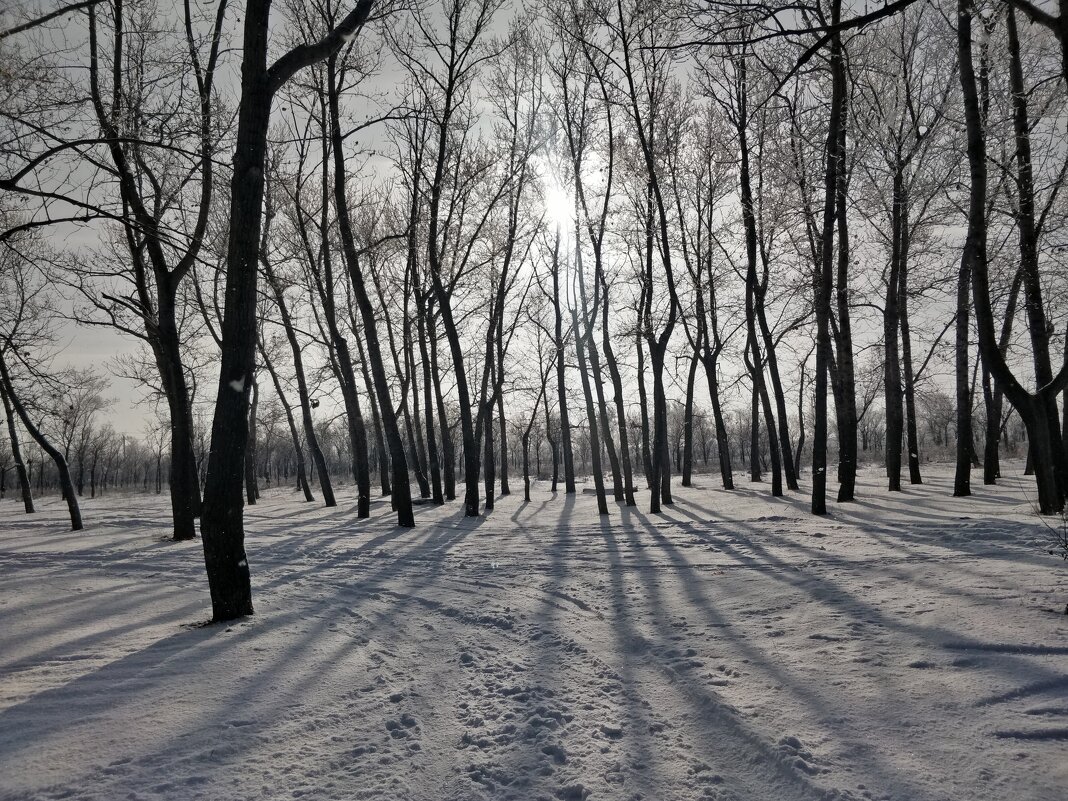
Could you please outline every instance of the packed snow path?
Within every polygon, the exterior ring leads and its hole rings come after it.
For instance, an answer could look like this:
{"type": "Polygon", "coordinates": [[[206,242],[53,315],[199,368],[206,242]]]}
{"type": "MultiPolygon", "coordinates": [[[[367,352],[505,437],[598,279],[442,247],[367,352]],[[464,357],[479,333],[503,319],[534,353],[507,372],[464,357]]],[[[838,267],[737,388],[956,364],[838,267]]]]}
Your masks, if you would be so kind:
{"type": "Polygon", "coordinates": [[[199,543],[167,543],[163,499],[135,495],[85,502],[86,532],[64,532],[62,507],[54,498],[28,518],[10,497],[0,505],[0,796],[6,799],[526,799],[862,799],[1063,799],[1068,797],[1068,568],[1046,552],[1051,537],[1030,512],[1031,482],[1015,476],[968,499],[950,499],[948,471],[933,471],[928,483],[892,497],[874,469],[863,474],[858,501],[813,519],[802,494],[774,501],[762,484],[724,493],[714,476],[701,476],[660,516],[613,505],[611,518],[599,521],[592,495],[553,496],[539,483],[529,505],[514,493],[483,519],[464,519],[458,504],[419,507],[416,530],[393,528],[387,502],[378,501],[371,522],[356,523],[351,488],[330,511],[276,489],[246,511],[257,615],[229,626],[197,626],[210,614],[199,543]]]}

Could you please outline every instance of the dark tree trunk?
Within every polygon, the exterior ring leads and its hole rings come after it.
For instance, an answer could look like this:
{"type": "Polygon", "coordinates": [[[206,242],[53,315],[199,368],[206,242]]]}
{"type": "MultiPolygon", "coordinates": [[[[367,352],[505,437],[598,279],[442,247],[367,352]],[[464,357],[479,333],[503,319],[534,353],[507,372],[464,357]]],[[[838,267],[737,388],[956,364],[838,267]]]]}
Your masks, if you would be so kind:
{"type": "MultiPolygon", "coordinates": [[[[644,351],[640,333],[636,337],[637,370],[638,370],[637,382],[639,401],[641,433],[641,453],[647,488],[653,490],[653,468],[651,452],[648,404],[645,380],[644,351]]],[[[656,511],[659,511],[659,499],[658,497],[656,511]]]]}
{"type": "Polygon", "coordinates": [[[355,336],[361,368],[372,416],[372,424],[374,435],[376,462],[378,470],[382,497],[389,497],[392,493],[390,471],[384,434],[374,382],[369,368],[365,350],[358,332],[355,332],[355,336]]]}
{"type": "Polygon", "coordinates": [[[603,470],[601,462],[601,447],[597,413],[590,384],[584,349],[584,338],[593,334],[588,330],[584,333],[580,330],[577,310],[572,309],[572,326],[580,376],[586,407],[589,431],[592,470],[599,515],[609,515],[606,497],[603,470]]]}
{"type": "Polygon", "coordinates": [[[554,323],[554,343],[556,350],[557,393],[558,401],[558,413],[565,485],[565,492],[572,495],[576,490],[575,483],[574,460],[567,400],[565,346],[563,320],[560,292],[560,262],[559,255],[560,235],[559,228],[555,235],[552,263],[552,268],[554,323]]]}
{"type": "Polygon", "coordinates": [[[168,405],[171,438],[170,461],[170,496],[174,528],[173,539],[179,541],[192,539],[196,536],[195,519],[200,514],[201,500],[199,476],[193,444],[193,422],[185,371],[181,358],[178,332],[174,320],[174,307],[166,302],[166,297],[161,295],[159,333],[153,345],[154,353],[168,405]]]}
{"type": "Polygon", "coordinates": [[[346,187],[346,172],[340,123],[338,90],[336,84],[336,57],[332,55],[328,61],[329,102],[332,145],[334,160],[334,200],[343,253],[363,324],[363,331],[381,414],[389,449],[392,472],[393,501],[397,514],[398,525],[406,527],[414,526],[414,515],[411,500],[407,462],[395,412],[390,395],[373,309],[366,287],[349,215],[346,187]]]}
{"type": "Polygon", "coordinates": [[[986,257],[986,198],[987,182],[986,149],[983,119],[972,56],[971,34],[973,10],[968,0],[958,0],[958,44],[961,68],[960,75],[968,141],[968,154],[971,179],[968,230],[963,261],[967,259],[971,267],[972,291],[981,355],[995,379],[1020,415],[1028,434],[1029,454],[1034,463],[1040,513],[1047,514],[1059,512],[1064,506],[1064,491],[1058,484],[1048,410],[1048,399],[1068,386],[1068,369],[1063,368],[1055,379],[1040,387],[1037,394],[1030,393],[1017,381],[999,349],[995,333],[986,257]]]}
{"type": "Polygon", "coordinates": [[[901,363],[904,381],[905,424],[906,428],[906,444],[911,485],[919,485],[923,483],[921,474],[915,390],[915,378],[912,362],[911,333],[907,302],[907,263],[902,263],[900,274],[900,288],[898,304],[901,334],[901,363]]]}
{"type": "MultiPolygon", "coordinates": [[[[284,331],[291,350],[305,437],[310,451],[326,507],[335,507],[336,503],[326,461],[315,431],[310,398],[303,363],[303,355],[284,295],[282,286],[268,261],[264,258],[263,263],[265,273],[274,295],[284,331]]],[[[252,383],[251,375],[248,383],[252,383]]]]}
{"type": "Polygon", "coordinates": [[[495,389],[497,408],[497,418],[499,430],[498,436],[499,444],[499,474],[500,492],[502,496],[510,496],[509,475],[509,452],[503,388],[504,382],[504,349],[503,308],[501,308],[498,317],[498,327],[495,345],[497,350],[495,365],[496,369],[495,389]]]}
{"type": "Polygon", "coordinates": [[[600,423],[600,435],[606,451],[612,476],[613,497],[616,502],[625,501],[624,485],[619,457],[611,431],[611,426],[605,394],[598,351],[591,331],[587,337],[587,347],[591,377],[595,391],[600,423]]]}
{"type": "Polygon", "coordinates": [[[455,491],[456,461],[452,436],[452,432],[449,426],[441,383],[441,373],[438,362],[437,341],[433,315],[429,311],[426,320],[428,337],[430,344],[431,367],[435,400],[442,446],[442,467],[444,490],[444,495],[447,500],[455,499],[455,491]]]}
{"type": "Polygon", "coordinates": [[[490,512],[494,507],[496,486],[493,414],[495,404],[493,400],[488,400],[483,407],[483,456],[482,463],[485,494],[486,492],[485,509],[490,512]]]}
{"type": "Polygon", "coordinates": [[[764,300],[767,286],[758,287],[756,297],[756,313],[765,349],[768,370],[776,409],[778,448],[787,488],[795,491],[799,489],[790,434],[785,395],[782,384],[778,363],[775,341],[767,319],[764,300]]]}
{"type": "Polygon", "coordinates": [[[529,426],[522,438],[523,469],[524,491],[524,500],[527,504],[531,501],[530,492],[529,459],[530,431],[529,426]]]}
{"type": "Polygon", "coordinates": [[[293,445],[296,460],[297,486],[304,494],[306,502],[313,502],[314,498],[309,485],[308,478],[298,431],[292,409],[284,394],[279,377],[270,359],[261,347],[260,352],[261,359],[271,378],[278,398],[285,414],[293,445]]]}
{"type": "Polygon", "coordinates": [[[893,180],[893,194],[891,210],[891,257],[886,289],[883,315],[885,420],[886,428],[885,461],[889,491],[901,491],[902,448],[904,431],[904,410],[898,337],[901,325],[898,300],[901,268],[901,263],[905,256],[902,246],[903,234],[907,224],[907,203],[905,195],[903,168],[899,163],[895,170],[893,180]]]}
{"type": "Polygon", "coordinates": [[[256,484],[256,464],[257,442],[256,434],[258,399],[258,386],[253,373],[252,386],[252,392],[248,420],[248,449],[245,461],[245,480],[246,500],[249,505],[254,505],[259,494],[256,484]]]}
{"type": "Polygon", "coordinates": [[[673,503],[670,486],[671,464],[668,442],[667,405],[664,378],[666,347],[659,342],[650,342],[650,358],[653,376],[653,429],[651,499],[650,512],[660,512],[661,503],[669,505],[673,503]]]}
{"type": "Polygon", "coordinates": [[[722,409],[717,372],[718,364],[718,354],[713,350],[706,347],[705,353],[702,359],[704,366],[708,385],[716,435],[717,451],[721,479],[724,489],[734,490],[733,474],[730,451],[730,438],[727,429],[722,409]]]}
{"type": "MultiPolygon", "coordinates": [[[[836,380],[840,390],[836,395],[836,415],[839,445],[839,482],[838,503],[855,500],[855,488],[858,463],[858,415],[856,403],[855,377],[849,287],[850,248],[847,207],[848,172],[846,168],[848,117],[848,97],[844,94],[839,133],[838,151],[840,160],[836,178],[836,221],[838,236],[836,295],[837,308],[836,347],[836,380]]],[[[841,82],[845,83],[844,49],[842,58],[834,68],[842,71],[841,82]]]]}
{"type": "Polygon", "coordinates": [[[268,70],[267,52],[270,0],[248,0],[245,7],[241,88],[233,163],[220,374],[205,486],[201,531],[215,621],[222,621],[253,614],[250,573],[244,546],[242,481],[247,439],[247,405],[255,358],[257,295],[257,266],[264,193],[264,176],[271,101],[278,88],[300,68],[325,58],[342,46],[365,22],[374,4],[373,0],[359,0],[354,10],[318,45],[294,47],[268,70]]]}
{"type": "Polygon", "coordinates": [[[414,353],[414,345],[411,334],[411,321],[405,309],[404,342],[404,355],[410,386],[411,408],[410,415],[406,401],[404,404],[404,409],[406,424],[413,453],[416,480],[419,487],[420,497],[425,499],[432,497],[428,473],[428,467],[422,421],[420,414],[420,397],[418,375],[416,369],[414,353]]]}
{"type": "Polygon", "coordinates": [[[683,486],[688,487],[692,485],[693,445],[694,387],[698,363],[698,358],[694,354],[690,359],[690,367],[687,377],[684,406],[684,441],[681,471],[682,477],[681,482],[683,486]]]}
{"type": "MultiPolygon", "coordinates": [[[[762,478],[762,470],[760,456],[760,413],[759,390],[755,382],[753,382],[750,399],[750,425],[749,429],[750,437],[749,447],[750,477],[750,482],[760,482],[762,478]]],[[[747,347],[746,365],[752,375],[752,365],[751,352],[747,347]]]]}
{"type": "Polygon", "coordinates": [[[424,427],[426,436],[428,468],[433,502],[437,505],[444,504],[441,470],[438,453],[437,439],[435,435],[433,383],[431,362],[425,334],[425,297],[420,296],[420,306],[417,318],[417,336],[419,343],[423,377],[423,387],[424,399],[423,408],[425,419],[424,427]]]}
{"type": "MultiPolygon", "coordinates": [[[[1050,480],[1055,486],[1061,508],[1068,493],[1068,458],[1064,449],[1057,400],[1058,389],[1047,389],[1055,382],[1050,352],[1050,326],[1045,310],[1039,260],[1041,225],[1036,212],[1034,179],[1030,143],[1031,132],[1019,40],[1014,11],[1010,8],[1007,19],[1010,62],[1010,81],[1014,113],[1014,128],[1020,205],[1017,220],[1026,312],[1032,349],[1035,378],[1041,408],[1038,413],[1046,416],[1045,430],[1048,441],[1036,450],[1036,456],[1048,457],[1048,462],[1035,458],[1037,474],[1040,463],[1053,474],[1050,480]]],[[[1068,372],[1068,358],[1064,367],[1068,372]]]]}
{"type": "Polygon", "coordinates": [[[352,463],[351,467],[357,489],[357,519],[369,518],[371,489],[370,462],[366,428],[359,399],[359,395],[347,340],[341,334],[334,321],[333,326],[332,337],[345,407],[350,446],[352,450],[352,463]]]}
{"type": "MultiPolygon", "coordinates": [[[[827,449],[828,427],[827,400],[828,379],[833,355],[830,330],[831,298],[833,292],[834,236],[839,171],[844,169],[844,153],[840,151],[846,89],[844,55],[838,32],[831,34],[830,58],[832,78],[832,94],[825,149],[824,201],[820,258],[815,281],[815,311],[817,326],[814,425],[811,510],[815,514],[826,514],[827,449]]],[[[831,25],[838,25],[841,17],[841,0],[833,0],[831,7],[831,25]]]]}
{"type": "Polygon", "coordinates": [[[956,408],[956,464],[953,493],[954,497],[962,497],[971,495],[970,486],[972,431],[971,397],[969,378],[970,283],[974,260],[980,257],[975,250],[965,246],[958,271],[957,283],[955,337],[955,386],[956,408]]]}
{"type": "Polygon", "coordinates": [[[611,343],[609,324],[609,308],[608,287],[602,273],[600,277],[602,290],[602,347],[612,383],[619,436],[619,452],[622,463],[624,501],[627,506],[635,506],[632,462],[630,453],[626,414],[621,377],[611,343]]]}
{"type": "Polygon", "coordinates": [[[22,422],[25,429],[44,452],[52,459],[56,466],[64,499],[66,500],[71,521],[71,531],[77,531],[83,528],[80,510],[67,464],[63,454],[48,441],[40,430],[32,421],[14,390],[3,353],[0,351],[0,380],[8,401],[14,408],[22,422]]]}
{"type": "Polygon", "coordinates": [[[0,394],[7,422],[10,446],[26,514],[35,512],[31,489],[31,481],[22,457],[20,444],[14,420],[14,414],[11,403],[7,395],[6,382],[0,381],[0,394]]]}

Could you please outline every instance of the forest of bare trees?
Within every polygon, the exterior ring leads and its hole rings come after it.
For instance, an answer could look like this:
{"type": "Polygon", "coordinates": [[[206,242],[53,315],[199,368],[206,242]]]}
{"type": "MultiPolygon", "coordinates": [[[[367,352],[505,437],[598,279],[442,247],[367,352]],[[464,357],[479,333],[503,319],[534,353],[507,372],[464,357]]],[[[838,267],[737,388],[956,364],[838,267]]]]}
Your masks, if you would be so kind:
{"type": "Polygon", "coordinates": [[[457,0],[405,3],[339,0],[157,3],[149,0],[30,4],[0,15],[0,389],[6,422],[0,435],[0,491],[34,512],[34,496],[60,491],[79,530],[79,497],[119,491],[169,492],[176,541],[201,535],[217,621],[253,613],[243,513],[267,487],[284,487],[299,501],[334,505],[338,486],[356,486],[353,528],[385,496],[400,527],[418,526],[418,505],[461,501],[468,517],[491,513],[495,499],[544,480],[564,495],[591,489],[601,515],[618,515],[616,503],[661,512],[678,484],[760,485],[771,495],[807,493],[813,515],[856,499],[858,468],[878,464],[892,493],[922,482],[929,461],[955,461],[954,495],[969,495],[973,475],[996,484],[1006,457],[1025,457],[1039,513],[1062,513],[1068,493],[1068,155],[1065,139],[1068,20],[1022,0],[760,3],[687,0],[457,0]],[[126,355],[101,364],[73,365],[62,356],[71,339],[107,332],[131,343],[126,355]],[[116,382],[136,388],[146,423],[111,417],[116,382]]]}

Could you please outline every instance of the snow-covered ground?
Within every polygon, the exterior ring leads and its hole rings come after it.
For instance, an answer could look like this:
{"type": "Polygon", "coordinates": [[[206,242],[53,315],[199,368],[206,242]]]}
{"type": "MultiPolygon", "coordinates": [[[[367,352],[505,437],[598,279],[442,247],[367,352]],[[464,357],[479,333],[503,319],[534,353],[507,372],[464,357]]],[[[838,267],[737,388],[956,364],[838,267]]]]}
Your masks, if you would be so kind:
{"type": "Polygon", "coordinates": [[[199,627],[210,612],[199,543],[167,543],[163,498],[121,495],[84,503],[88,531],[70,534],[55,499],[27,518],[13,497],[0,504],[0,798],[7,799],[518,799],[962,799],[1068,799],[1068,567],[1046,552],[1051,536],[1030,511],[1033,486],[1014,463],[1004,485],[952,500],[948,468],[929,467],[929,484],[891,497],[875,469],[863,473],[859,501],[813,519],[804,494],[773,501],[762,484],[724,493],[714,476],[698,476],[695,489],[677,488],[676,504],[660,516],[614,506],[607,522],[598,519],[592,495],[554,496],[540,483],[529,505],[513,494],[483,519],[465,520],[458,505],[419,508],[415,531],[393,528],[387,504],[376,501],[372,522],[357,524],[351,490],[339,492],[339,508],[327,511],[276,489],[246,513],[257,616],[234,625],[199,627]]]}

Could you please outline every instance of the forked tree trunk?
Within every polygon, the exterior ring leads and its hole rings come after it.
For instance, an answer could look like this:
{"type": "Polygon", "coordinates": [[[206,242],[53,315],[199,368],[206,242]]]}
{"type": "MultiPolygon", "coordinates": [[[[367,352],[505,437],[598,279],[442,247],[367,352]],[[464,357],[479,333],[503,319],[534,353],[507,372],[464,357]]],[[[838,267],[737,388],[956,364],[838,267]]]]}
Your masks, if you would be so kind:
{"type": "Polygon", "coordinates": [[[201,531],[215,622],[253,614],[250,573],[244,546],[242,481],[247,439],[247,410],[250,379],[254,366],[257,319],[257,266],[262,217],[265,166],[271,102],[278,88],[301,68],[326,58],[354,36],[369,16],[375,0],[363,0],[319,43],[290,50],[268,69],[267,54],[270,0],[248,0],[245,6],[241,84],[231,186],[221,364],[205,486],[201,531]]]}
{"type": "MultiPolygon", "coordinates": [[[[1050,427],[1049,400],[1068,386],[1068,366],[1064,367],[1054,379],[1038,388],[1037,393],[1030,393],[1018,382],[999,350],[995,332],[986,257],[986,205],[987,183],[986,147],[983,119],[972,56],[971,28],[974,11],[968,0],[958,0],[958,45],[960,60],[960,76],[968,142],[968,155],[971,180],[967,235],[963,260],[968,260],[971,268],[972,294],[982,357],[1009,400],[1020,414],[1028,433],[1029,453],[1034,463],[1040,513],[1054,514],[1064,508],[1064,491],[1058,480],[1053,432],[1050,427]]],[[[1028,300],[1038,299],[1031,295],[1028,300]]]]}

